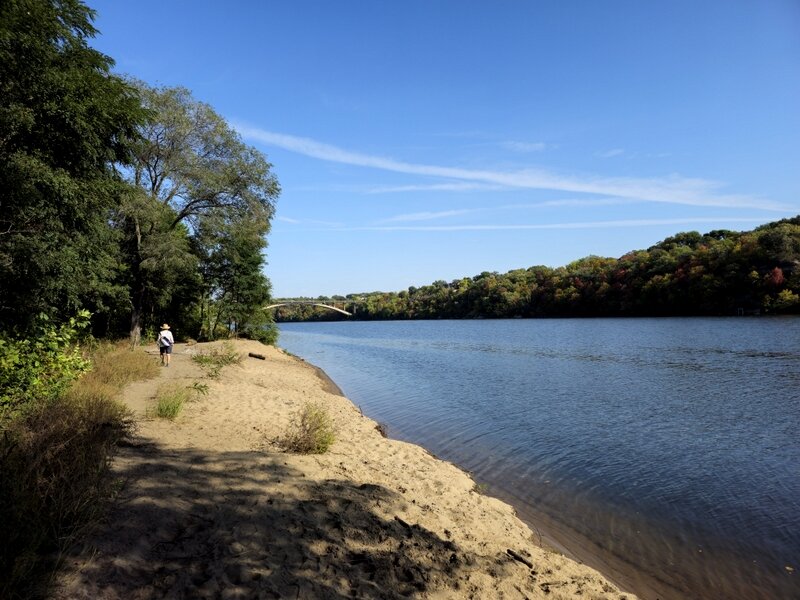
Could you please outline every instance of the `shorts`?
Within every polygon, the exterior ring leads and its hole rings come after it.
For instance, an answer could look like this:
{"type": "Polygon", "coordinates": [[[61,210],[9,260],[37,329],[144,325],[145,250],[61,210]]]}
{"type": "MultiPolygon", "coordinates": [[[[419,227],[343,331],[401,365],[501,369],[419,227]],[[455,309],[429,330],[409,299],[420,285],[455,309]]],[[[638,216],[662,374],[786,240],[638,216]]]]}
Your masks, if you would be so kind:
{"type": "Polygon", "coordinates": [[[160,349],[160,353],[161,355],[168,354],[172,354],[172,345],[168,345],[170,346],[161,346],[160,349]]]}

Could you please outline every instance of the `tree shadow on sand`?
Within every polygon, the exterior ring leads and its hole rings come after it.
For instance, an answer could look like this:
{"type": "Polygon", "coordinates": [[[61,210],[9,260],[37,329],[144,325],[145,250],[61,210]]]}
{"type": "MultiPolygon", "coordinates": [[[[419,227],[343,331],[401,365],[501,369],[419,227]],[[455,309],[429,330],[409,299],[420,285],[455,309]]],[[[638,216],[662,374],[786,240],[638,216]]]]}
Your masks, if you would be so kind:
{"type": "Polygon", "coordinates": [[[114,472],[126,482],[106,521],[87,545],[68,558],[54,598],[154,599],[159,598],[403,598],[445,588],[469,598],[470,594],[469,574],[477,569],[500,577],[510,559],[465,553],[445,537],[399,518],[406,503],[402,495],[380,486],[333,479],[322,482],[306,480],[303,473],[286,465],[283,455],[253,452],[212,454],[190,449],[174,450],[140,439],[134,446],[123,449],[114,472]]]}

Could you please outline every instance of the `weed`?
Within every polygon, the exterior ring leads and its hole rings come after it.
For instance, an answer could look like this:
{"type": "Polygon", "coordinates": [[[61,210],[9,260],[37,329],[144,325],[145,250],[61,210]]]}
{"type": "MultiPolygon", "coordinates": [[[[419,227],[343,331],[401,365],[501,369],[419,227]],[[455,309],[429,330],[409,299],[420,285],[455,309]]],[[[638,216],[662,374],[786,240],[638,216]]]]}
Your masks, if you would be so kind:
{"type": "Polygon", "coordinates": [[[292,421],[289,430],[279,443],[286,451],[307,454],[321,454],[326,452],[334,442],[335,435],[332,421],[325,407],[317,403],[307,402],[292,421]]]}
{"type": "Polygon", "coordinates": [[[375,429],[380,433],[382,437],[387,438],[388,438],[388,426],[385,422],[380,422],[376,424],[375,429]]]}
{"type": "Polygon", "coordinates": [[[193,355],[192,360],[200,366],[209,378],[215,379],[219,378],[223,367],[234,364],[240,364],[243,359],[241,355],[236,352],[234,346],[229,342],[224,342],[221,349],[217,348],[211,349],[210,351],[193,355]]]}
{"type": "Polygon", "coordinates": [[[190,387],[193,391],[199,395],[205,396],[209,393],[209,388],[208,384],[203,383],[195,381],[190,387]]]}

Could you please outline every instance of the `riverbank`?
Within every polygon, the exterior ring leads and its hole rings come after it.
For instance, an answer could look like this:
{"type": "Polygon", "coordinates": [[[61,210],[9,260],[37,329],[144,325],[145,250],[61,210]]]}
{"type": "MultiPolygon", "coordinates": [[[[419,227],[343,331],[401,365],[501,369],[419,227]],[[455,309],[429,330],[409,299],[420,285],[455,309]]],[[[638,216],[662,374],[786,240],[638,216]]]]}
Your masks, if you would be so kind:
{"type": "Polygon", "coordinates": [[[375,422],[363,415],[319,370],[272,347],[241,340],[235,346],[239,353],[257,352],[266,359],[245,358],[243,364],[226,368],[218,380],[207,379],[191,359],[192,353],[208,351],[208,345],[176,347],[172,365],[157,380],[129,385],[124,400],[136,414],[140,429],[134,442],[122,449],[113,467],[123,486],[107,520],[83,548],[67,559],[53,597],[58,598],[360,598],[631,598],[593,570],[545,548],[509,505],[480,493],[468,475],[417,446],[382,437],[375,422]],[[322,403],[333,417],[338,437],[328,454],[312,456],[281,453],[275,441],[285,433],[294,414],[308,401],[322,403]],[[208,394],[187,405],[175,422],[149,418],[157,389],[163,384],[208,385],[208,394]]]}

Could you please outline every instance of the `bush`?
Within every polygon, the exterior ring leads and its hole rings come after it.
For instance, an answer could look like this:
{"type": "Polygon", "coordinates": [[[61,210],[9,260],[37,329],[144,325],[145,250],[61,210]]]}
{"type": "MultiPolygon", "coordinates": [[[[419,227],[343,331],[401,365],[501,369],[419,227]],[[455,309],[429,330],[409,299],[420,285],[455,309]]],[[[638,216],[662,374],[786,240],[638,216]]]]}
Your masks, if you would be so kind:
{"type": "Polygon", "coordinates": [[[91,363],[82,355],[77,342],[81,332],[89,323],[89,311],[81,311],[78,315],[59,327],[50,324],[46,316],[41,315],[34,329],[25,337],[17,339],[4,335],[0,336],[0,421],[13,416],[33,403],[53,400],[59,397],[74,380],[89,368],[91,363]]]}
{"type": "Polygon", "coordinates": [[[335,440],[335,435],[332,421],[326,409],[318,403],[307,402],[293,420],[287,433],[278,443],[287,451],[308,454],[321,454],[326,452],[335,440]]]}
{"type": "Polygon", "coordinates": [[[239,335],[241,337],[258,341],[266,345],[275,345],[278,339],[279,333],[277,326],[273,323],[269,323],[260,327],[249,327],[240,332],[239,335]]]}

